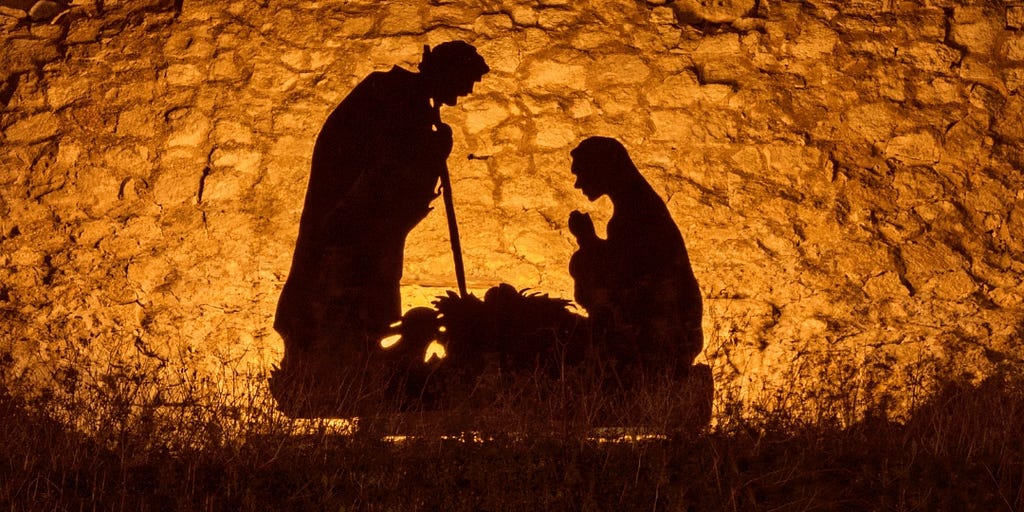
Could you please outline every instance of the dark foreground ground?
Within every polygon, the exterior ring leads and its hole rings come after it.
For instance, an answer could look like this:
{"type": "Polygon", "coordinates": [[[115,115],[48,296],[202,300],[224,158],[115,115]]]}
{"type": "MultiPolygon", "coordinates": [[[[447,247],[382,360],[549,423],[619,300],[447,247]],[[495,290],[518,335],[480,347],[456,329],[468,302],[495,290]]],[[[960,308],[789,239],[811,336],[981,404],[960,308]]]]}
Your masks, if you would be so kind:
{"type": "Polygon", "coordinates": [[[950,510],[1024,510],[1024,440],[1019,419],[1024,418],[1024,386],[1019,378],[989,378],[978,387],[951,383],[902,423],[873,417],[843,428],[828,420],[799,422],[780,410],[753,420],[726,419],[700,434],[608,442],[587,433],[556,429],[457,437],[426,436],[396,441],[369,434],[344,435],[314,425],[297,434],[283,421],[252,420],[229,433],[224,415],[181,416],[173,424],[151,417],[100,426],[98,434],[84,435],[37,411],[40,407],[0,389],[0,510],[384,510],[527,511],[550,510],[950,510]]]}

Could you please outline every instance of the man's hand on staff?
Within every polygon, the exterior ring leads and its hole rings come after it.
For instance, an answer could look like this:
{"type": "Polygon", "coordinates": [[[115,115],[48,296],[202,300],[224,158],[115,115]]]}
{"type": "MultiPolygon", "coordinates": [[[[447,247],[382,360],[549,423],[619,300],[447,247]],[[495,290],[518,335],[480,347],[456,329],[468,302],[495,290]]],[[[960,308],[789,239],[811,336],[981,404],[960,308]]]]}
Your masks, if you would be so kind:
{"type": "Polygon", "coordinates": [[[433,134],[435,139],[435,146],[437,149],[439,158],[447,159],[453,147],[453,133],[451,127],[444,123],[437,123],[433,125],[434,130],[433,134]]]}

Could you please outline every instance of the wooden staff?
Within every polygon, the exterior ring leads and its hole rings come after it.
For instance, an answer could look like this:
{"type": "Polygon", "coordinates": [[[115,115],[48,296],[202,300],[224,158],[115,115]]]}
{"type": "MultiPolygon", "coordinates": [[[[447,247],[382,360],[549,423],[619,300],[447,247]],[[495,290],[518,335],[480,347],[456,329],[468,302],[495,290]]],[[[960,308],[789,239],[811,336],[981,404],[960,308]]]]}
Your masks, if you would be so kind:
{"type": "MultiPolygon", "coordinates": [[[[457,282],[460,296],[464,298],[468,296],[464,266],[461,251],[461,246],[454,209],[452,190],[446,155],[445,161],[440,169],[441,190],[444,204],[449,232],[450,242],[452,249],[457,282]]],[[[433,128],[437,131],[447,131],[450,135],[451,131],[449,126],[443,123],[440,116],[440,103],[432,99],[433,115],[434,113],[433,128]]]]}
{"type": "Polygon", "coordinates": [[[457,282],[460,296],[464,298],[467,296],[467,289],[465,273],[461,250],[461,246],[454,209],[450,176],[447,165],[443,165],[440,175],[442,196],[444,203],[454,261],[457,282]]]}

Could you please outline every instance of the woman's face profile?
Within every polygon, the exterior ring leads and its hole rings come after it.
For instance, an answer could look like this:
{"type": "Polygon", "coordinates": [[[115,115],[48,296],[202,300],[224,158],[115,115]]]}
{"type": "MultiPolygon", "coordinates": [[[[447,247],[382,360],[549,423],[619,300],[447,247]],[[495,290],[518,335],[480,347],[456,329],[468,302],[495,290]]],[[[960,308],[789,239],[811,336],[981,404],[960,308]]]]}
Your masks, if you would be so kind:
{"type": "Polygon", "coordinates": [[[580,190],[591,202],[595,200],[607,193],[601,185],[594,168],[579,157],[574,157],[571,166],[571,172],[577,177],[573,187],[580,190]]]}

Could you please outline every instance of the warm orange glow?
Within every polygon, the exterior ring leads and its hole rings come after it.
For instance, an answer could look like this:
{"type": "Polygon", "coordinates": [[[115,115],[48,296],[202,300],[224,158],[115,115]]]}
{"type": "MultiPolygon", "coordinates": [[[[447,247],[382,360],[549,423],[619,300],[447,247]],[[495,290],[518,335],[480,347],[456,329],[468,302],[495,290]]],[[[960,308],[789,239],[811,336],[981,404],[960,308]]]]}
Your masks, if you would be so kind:
{"type": "Polygon", "coordinates": [[[425,353],[424,360],[425,363],[430,362],[435,355],[439,359],[444,359],[446,356],[446,350],[444,346],[437,341],[433,340],[428,346],[425,353]]]}
{"type": "Polygon", "coordinates": [[[379,343],[382,349],[386,349],[391,348],[399,342],[401,338],[401,334],[393,334],[383,338],[379,343]]]}

